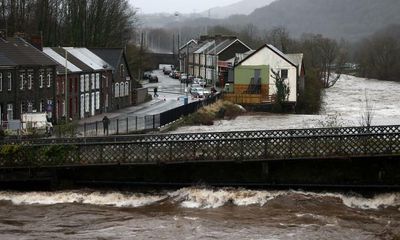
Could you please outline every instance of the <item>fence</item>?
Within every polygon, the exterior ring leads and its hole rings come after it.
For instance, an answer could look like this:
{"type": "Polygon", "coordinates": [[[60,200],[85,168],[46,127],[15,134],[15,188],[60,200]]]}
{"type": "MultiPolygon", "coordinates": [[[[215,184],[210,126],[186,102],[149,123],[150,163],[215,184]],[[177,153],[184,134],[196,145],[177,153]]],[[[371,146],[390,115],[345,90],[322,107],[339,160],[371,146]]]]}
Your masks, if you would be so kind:
{"type": "Polygon", "coordinates": [[[193,113],[202,107],[211,104],[215,102],[220,98],[219,94],[208,98],[201,101],[196,101],[158,114],[145,116],[133,116],[122,118],[111,119],[107,130],[101,121],[99,121],[92,123],[86,123],[82,126],[79,126],[78,131],[81,134],[86,137],[90,137],[112,135],[130,134],[131,133],[157,129],[179,119],[181,117],[193,113]]]}
{"type": "Polygon", "coordinates": [[[311,129],[278,131],[268,131],[258,134],[242,132],[199,134],[162,135],[162,139],[153,138],[154,136],[149,136],[127,139],[123,137],[114,137],[120,141],[111,142],[112,138],[93,138],[94,142],[79,141],[72,143],[58,142],[57,144],[29,143],[14,145],[2,145],[5,154],[0,154],[0,167],[55,166],[79,166],[113,164],[148,164],[194,162],[243,161],[251,161],[340,158],[389,157],[400,157],[400,139],[399,126],[384,126],[373,128],[340,128],[315,131],[311,129]]]}

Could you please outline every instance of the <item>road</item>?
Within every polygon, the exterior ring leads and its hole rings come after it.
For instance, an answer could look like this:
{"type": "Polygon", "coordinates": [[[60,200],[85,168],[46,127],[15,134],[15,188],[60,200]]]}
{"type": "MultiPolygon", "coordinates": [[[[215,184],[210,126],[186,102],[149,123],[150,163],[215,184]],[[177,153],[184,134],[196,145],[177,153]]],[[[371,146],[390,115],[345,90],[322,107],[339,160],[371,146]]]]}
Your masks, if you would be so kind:
{"type": "MultiPolygon", "coordinates": [[[[153,90],[156,86],[158,89],[158,97],[154,97],[151,101],[143,104],[122,109],[112,113],[107,113],[107,116],[111,119],[124,119],[128,117],[132,117],[136,116],[141,117],[148,115],[153,115],[158,114],[183,105],[184,103],[182,98],[186,96],[184,84],[181,84],[179,80],[170,78],[169,76],[163,74],[161,70],[152,71],[159,77],[159,83],[152,83],[144,82],[143,87],[148,88],[149,94],[153,94],[153,90]]],[[[102,121],[104,116],[103,114],[80,120],[78,124],[82,125],[85,123],[93,123],[97,121],[102,121]]],[[[192,99],[189,93],[189,102],[200,101],[197,99],[192,99]]]]}

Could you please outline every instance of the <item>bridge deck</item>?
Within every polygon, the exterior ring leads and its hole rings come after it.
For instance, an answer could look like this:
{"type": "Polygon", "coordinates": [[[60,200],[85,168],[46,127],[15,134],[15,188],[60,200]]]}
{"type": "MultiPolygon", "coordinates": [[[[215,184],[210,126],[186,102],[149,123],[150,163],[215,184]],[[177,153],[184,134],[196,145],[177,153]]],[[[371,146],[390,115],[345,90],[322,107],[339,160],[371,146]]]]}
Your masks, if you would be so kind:
{"type": "Polygon", "coordinates": [[[172,134],[125,136],[99,138],[44,139],[4,141],[1,146],[0,153],[0,168],[42,167],[83,166],[125,164],[129,165],[152,164],[166,164],[196,162],[211,162],[234,161],[238,162],[251,161],[266,161],[308,159],[383,157],[389,157],[400,156],[400,126],[378,126],[376,127],[328,128],[318,129],[304,129],[269,131],[232,132],[214,133],[172,134]]]}

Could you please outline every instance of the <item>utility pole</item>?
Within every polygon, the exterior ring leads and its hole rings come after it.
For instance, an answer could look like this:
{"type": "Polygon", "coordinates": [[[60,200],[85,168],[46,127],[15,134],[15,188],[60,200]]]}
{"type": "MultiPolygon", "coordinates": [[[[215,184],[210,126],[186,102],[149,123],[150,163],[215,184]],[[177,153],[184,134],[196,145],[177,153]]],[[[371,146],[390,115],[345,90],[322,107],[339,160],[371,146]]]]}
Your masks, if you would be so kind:
{"type": "Polygon", "coordinates": [[[64,103],[65,111],[65,121],[67,122],[69,121],[68,114],[68,53],[66,48],[65,50],[65,82],[65,87],[64,91],[65,97],[65,105],[64,103]]]}

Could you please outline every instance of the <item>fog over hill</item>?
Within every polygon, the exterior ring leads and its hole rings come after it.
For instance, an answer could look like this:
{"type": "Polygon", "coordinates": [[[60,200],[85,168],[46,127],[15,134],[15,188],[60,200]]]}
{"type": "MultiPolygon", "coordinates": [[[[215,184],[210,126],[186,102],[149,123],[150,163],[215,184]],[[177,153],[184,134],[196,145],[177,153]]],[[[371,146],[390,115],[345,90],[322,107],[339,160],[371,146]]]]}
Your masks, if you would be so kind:
{"type": "Polygon", "coordinates": [[[247,21],[253,23],[261,29],[268,29],[277,26],[284,26],[293,34],[298,35],[309,32],[314,33],[320,33],[333,38],[345,38],[351,40],[356,40],[374,32],[388,25],[400,22],[400,0],[296,0],[278,0],[265,7],[257,9],[247,17],[247,21]]]}
{"type": "Polygon", "coordinates": [[[209,16],[212,18],[226,18],[232,15],[247,15],[253,12],[255,9],[266,6],[275,1],[276,0],[243,0],[236,3],[227,6],[219,7],[212,8],[200,14],[205,17],[209,16]]]}
{"type": "Polygon", "coordinates": [[[259,31],[255,34],[260,34],[275,27],[286,27],[292,36],[298,37],[305,33],[309,33],[322,34],[328,37],[338,39],[342,38],[352,41],[357,41],[371,34],[392,24],[400,23],[400,0],[288,0],[244,0],[232,5],[220,8],[211,9],[210,14],[211,18],[207,18],[208,13],[174,16],[173,14],[167,15],[147,15],[143,17],[146,26],[151,27],[161,27],[166,29],[177,28],[199,28],[207,26],[210,27],[218,25],[226,27],[234,31],[239,31],[251,24],[257,27],[259,31]],[[252,12],[248,15],[242,14],[231,15],[239,10],[241,7],[242,13],[252,12]],[[262,7],[258,8],[261,3],[268,4],[262,7]],[[229,17],[221,19],[220,17],[229,15],[229,17]],[[253,13],[250,9],[254,9],[253,13]]]}

